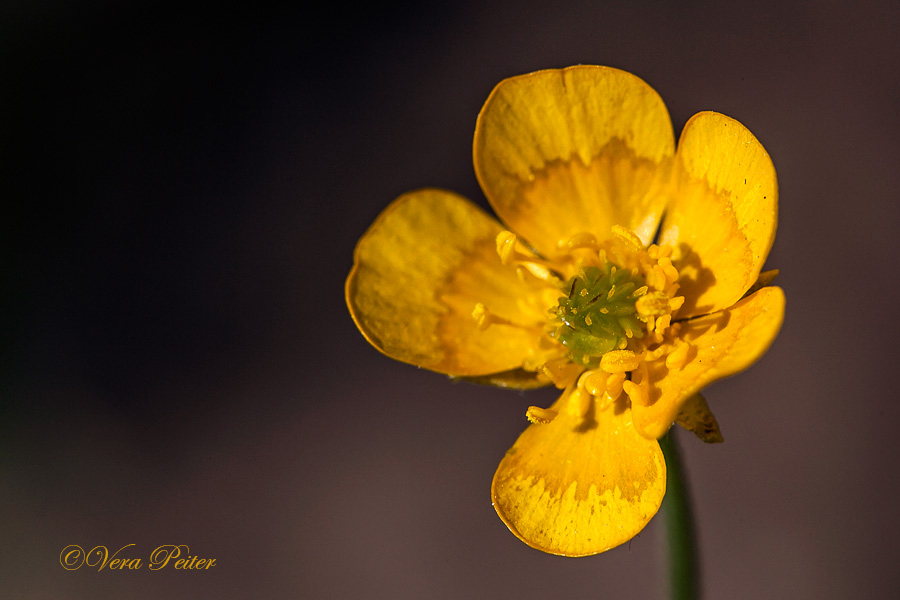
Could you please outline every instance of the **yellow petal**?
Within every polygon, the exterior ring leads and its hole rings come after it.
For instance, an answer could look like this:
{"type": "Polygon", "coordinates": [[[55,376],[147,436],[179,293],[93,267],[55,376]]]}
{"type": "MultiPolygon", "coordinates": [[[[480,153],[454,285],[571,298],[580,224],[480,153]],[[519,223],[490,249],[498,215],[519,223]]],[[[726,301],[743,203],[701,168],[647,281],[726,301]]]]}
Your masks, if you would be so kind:
{"type": "Polygon", "coordinates": [[[633,406],[635,427],[647,438],[656,439],[664,435],[691,396],[712,382],[745,369],[762,356],[774,340],[783,321],[785,300],[783,291],[777,287],[765,287],[728,309],[680,323],[679,337],[690,343],[693,349],[687,363],[676,369],[669,370],[664,359],[647,363],[650,386],[650,406],[633,406]]]}
{"type": "Polygon", "coordinates": [[[666,466],[658,443],[643,437],[634,430],[630,409],[614,405],[599,411],[592,401],[585,417],[578,416],[583,408],[575,397],[567,391],[552,407],[558,414],[550,423],[529,425],[502,460],[493,480],[492,499],[499,516],[515,535],[532,547],[549,553],[570,556],[581,556],[599,553],[624,543],[640,532],[657,511],[665,493],[666,466]]]}
{"type": "Polygon", "coordinates": [[[526,300],[535,297],[535,288],[516,276],[515,269],[501,266],[494,239],[502,229],[499,223],[464,198],[442,190],[424,189],[401,196],[386,209],[359,241],[355,254],[355,263],[346,283],[346,300],[357,326],[370,343],[390,357],[447,374],[459,376],[485,375],[520,368],[525,360],[539,353],[540,326],[492,325],[483,331],[471,313],[478,302],[501,318],[513,322],[533,323],[536,317],[527,312],[526,300]]]}
{"type": "Polygon", "coordinates": [[[661,243],[674,247],[673,260],[680,274],[680,292],[687,300],[678,315],[683,318],[713,312],[730,306],[740,298],[757,279],[774,240],[777,221],[777,187],[775,169],[769,156],[754,135],[737,121],[718,113],[704,112],[696,115],[687,123],[679,141],[675,164],[677,188],[667,209],[661,233],[661,243]]]}
{"type": "Polygon", "coordinates": [[[780,273],[780,269],[774,269],[762,272],[761,272],[756,281],[743,295],[742,299],[754,293],[764,287],[771,285],[780,273]]]}
{"type": "Polygon", "coordinates": [[[657,93],[638,77],[609,67],[581,66],[543,71],[504,80],[492,92],[478,117],[474,143],[475,172],[489,202],[503,221],[547,257],[555,254],[558,243],[580,232],[591,232],[600,240],[608,238],[613,224],[636,231],[646,246],[654,234],[666,200],[667,169],[658,168],[674,154],[674,135],[666,108],[657,93]]]}

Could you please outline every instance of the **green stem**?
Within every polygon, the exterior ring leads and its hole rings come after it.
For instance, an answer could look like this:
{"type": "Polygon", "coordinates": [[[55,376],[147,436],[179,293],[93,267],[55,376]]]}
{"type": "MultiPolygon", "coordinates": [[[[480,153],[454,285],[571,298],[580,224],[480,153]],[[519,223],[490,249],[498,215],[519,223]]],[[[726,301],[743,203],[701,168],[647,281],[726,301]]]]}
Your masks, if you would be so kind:
{"type": "Polygon", "coordinates": [[[667,488],[662,508],[664,514],[667,534],[670,577],[670,591],[672,600],[693,600],[699,598],[699,576],[693,518],[685,474],[683,470],[676,441],[672,430],[658,441],[665,456],[667,471],[667,488]]]}

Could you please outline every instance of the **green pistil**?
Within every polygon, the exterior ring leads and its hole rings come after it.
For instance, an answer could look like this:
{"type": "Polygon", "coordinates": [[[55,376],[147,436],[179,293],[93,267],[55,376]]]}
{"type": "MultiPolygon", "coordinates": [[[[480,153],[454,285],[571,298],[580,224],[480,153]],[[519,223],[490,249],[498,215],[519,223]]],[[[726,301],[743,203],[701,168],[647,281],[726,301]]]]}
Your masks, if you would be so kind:
{"type": "Polygon", "coordinates": [[[609,351],[624,347],[630,337],[641,338],[643,334],[643,323],[638,319],[635,307],[635,300],[647,290],[641,276],[608,263],[603,267],[588,267],[583,269],[563,286],[562,291],[566,295],[558,299],[559,305],[555,310],[559,325],[551,335],[565,346],[574,362],[593,368],[598,365],[601,357],[609,351]]]}

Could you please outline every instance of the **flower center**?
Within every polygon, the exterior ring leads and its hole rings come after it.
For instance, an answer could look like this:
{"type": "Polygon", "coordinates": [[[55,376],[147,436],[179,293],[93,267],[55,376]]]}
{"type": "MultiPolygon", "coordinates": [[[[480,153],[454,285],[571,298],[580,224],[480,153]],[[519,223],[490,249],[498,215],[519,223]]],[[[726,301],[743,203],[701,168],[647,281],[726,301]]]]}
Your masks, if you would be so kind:
{"type": "Polygon", "coordinates": [[[564,284],[562,290],[566,295],[560,298],[555,313],[559,324],[549,335],[566,347],[573,362],[593,368],[597,367],[603,355],[613,350],[626,348],[629,338],[643,338],[645,324],[639,317],[635,304],[637,299],[647,293],[648,289],[643,278],[637,272],[620,268],[609,261],[602,266],[589,266],[580,269],[578,273],[564,284]]]}
{"type": "MultiPolygon", "coordinates": [[[[647,248],[633,231],[614,225],[608,237],[600,242],[589,232],[578,233],[558,243],[558,252],[549,258],[538,256],[518,241],[516,234],[504,230],[496,237],[496,248],[502,264],[515,269],[521,279],[533,282],[540,292],[519,300],[520,309],[536,321],[517,323],[495,314],[483,303],[476,303],[471,314],[481,329],[496,325],[542,329],[544,337],[533,358],[523,363],[523,370],[539,372],[560,389],[570,388],[566,407],[575,416],[583,419],[593,405],[602,411],[625,395],[628,403],[646,406],[653,402],[648,363],[654,363],[656,369],[681,369],[696,357],[696,347],[676,335],[681,325],[672,319],[684,302],[684,297],[677,295],[679,274],[671,259],[673,248],[651,244],[647,248]]],[[[526,415],[532,423],[550,423],[558,413],[554,410],[530,407],[526,415]]]]}

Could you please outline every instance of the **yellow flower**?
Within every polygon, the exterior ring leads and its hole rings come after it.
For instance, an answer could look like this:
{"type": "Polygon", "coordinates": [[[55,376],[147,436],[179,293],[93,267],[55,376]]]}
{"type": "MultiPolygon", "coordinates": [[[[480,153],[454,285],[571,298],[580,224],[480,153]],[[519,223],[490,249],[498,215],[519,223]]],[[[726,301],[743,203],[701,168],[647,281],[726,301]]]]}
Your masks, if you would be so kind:
{"type": "Polygon", "coordinates": [[[347,304],[360,331],[377,349],[396,359],[456,377],[522,390],[552,384],[565,391],[551,408],[528,408],[529,425],[500,463],[491,488],[495,510],[516,536],[541,551],[572,556],[595,554],[624,543],[638,533],[658,510],[665,492],[666,467],[657,439],[676,421],[710,441],[721,441],[716,424],[699,392],[705,385],[750,366],[774,340],[783,319],[784,294],[761,269],[773,242],[777,218],[777,187],[773,163],[757,139],[737,121],[713,112],[698,113],[686,124],[676,150],[671,120],[659,95],[638,77],[609,67],[581,66],[529,74],[505,80],[494,89],[478,117],[474,142],[474,165],[482,190],[505,227],[467,200],[444,190],[424,189],[401,196],[386,209],[360,240],[346,287],[347,304]]]}

